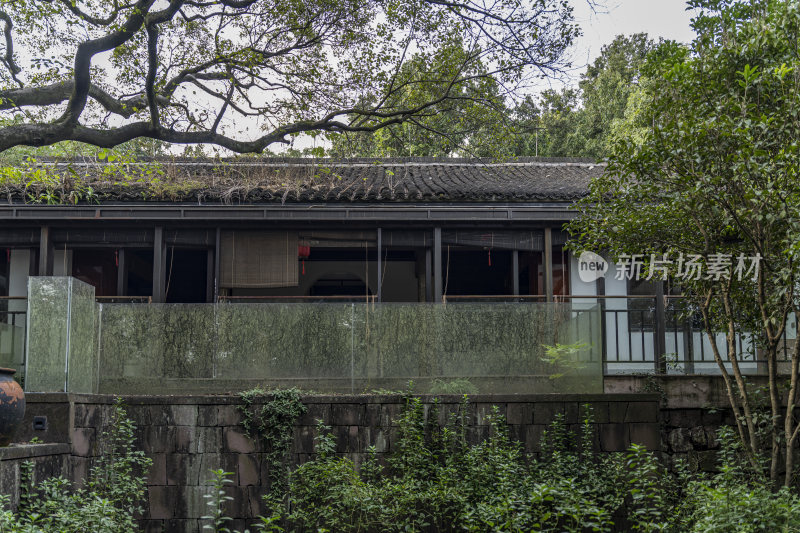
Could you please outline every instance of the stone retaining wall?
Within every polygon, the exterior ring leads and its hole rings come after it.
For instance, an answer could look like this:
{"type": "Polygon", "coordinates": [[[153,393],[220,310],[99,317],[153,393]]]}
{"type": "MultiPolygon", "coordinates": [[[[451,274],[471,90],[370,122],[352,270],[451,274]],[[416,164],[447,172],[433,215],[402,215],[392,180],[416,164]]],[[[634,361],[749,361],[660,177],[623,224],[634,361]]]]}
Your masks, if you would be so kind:
{"type": "Polygon", "coordinates": [[[48,478],[62,476],[72,479],[70,445],[65,443],[40,443],[35,444],[15,444],[8,447],[0,447],[0,494],[9,497],[12,508],[16,508],[19,502],[22,470],[22,463],[27,462],[33,463],[33,469],[31,473],[33,482],[38,482],[48,478]]]}
{"type": "MultiPolygon", "coordinates": [[[[191,532],[201,531],[200,517],[208,513],[204,497],[211,469],[221,468],[233,473],[230,493],[234,498],[227,511],[235,519],[229,527],[242,530],[263,512],[262,497],[266,489],[268,474],[264,447],[245,435],[237,405],[241,404],[237,396],[129,396],[124,398],[129,416],[137,423],[138,445],[154,460],[148,479],[148,511],[142,522],[146,531],[191,532]]],[[[530,454],[538,453],[541,434],[557,413],[563,413],[567,424],[578,430],[580,405],[589,403],[595,413],[595,448],[605,452],[624,451],[634,441],[656,451],[661,449],[659,396],[652,394],[554,395],[477,395],[470,397],[468,439],[475,444],[488,435],[486,416],[495,404],[507,419],[512,438],[519,440],[530,454]]],[[[401,396],[336,395],[302,397],[309,411],[295,424],[292,460],[296,465],[312,457],[317,420],[322,420],[336,436],[338,453],[360,463],[369,446],[375,446],[379,454],[391,453],[397,440],[396,420],[405,402],[401,396]]],[[[97,453],[98,438],[109,421],[114,397],[104,395],[43,394],[28,394],[28,412],[16,440],[23,441],[36,436],[43,441],[68,442],[69,446],[54,455],[68,457],[69,465],[60,471],[74,481],[85,478],[97,453]],[[47,429],[33,430],[34,416],[47,416],[47,429]]],[[[438,396],[439,422],[461,408],[461,396],[438,396]]],[[[434,397],[422,397],[428,414],[434,397]]]]}

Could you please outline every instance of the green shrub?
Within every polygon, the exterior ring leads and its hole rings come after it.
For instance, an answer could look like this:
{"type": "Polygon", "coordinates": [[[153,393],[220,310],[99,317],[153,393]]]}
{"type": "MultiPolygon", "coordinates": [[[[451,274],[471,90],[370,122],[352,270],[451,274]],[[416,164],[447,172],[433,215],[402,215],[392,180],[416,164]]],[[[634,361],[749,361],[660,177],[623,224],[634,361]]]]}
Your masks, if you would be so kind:
{"type": "Polygon", "coordinates": [[[487,418],[489,437],[477,444],[468,444],[470,407],[466,400],[443,427],[429,421],[439,419],[436,403],[427,415],[420,399],[409,397],[398,422],[398,438],[383,465],[373,452],[359,470],[350,459],[334,455],[334,440],[325,426],[318,426],[317,457],[297,468],[289,477],[289,487],[283,502],[272,502],[271,517],[263,523],[266,530],[359,532],[368,531],[510,531],[611,531],[616,525],[625,524],[629,530],[650,531],[669,529],[671,499],[663,494],[671,479],[653,456],[641,447],[633,447],[628,454],[601,454],[594,451],[595,434],[591,413],[587,410],[579,436],[567,432],[563,417],[557,417],[542,439],[540,458],[526,457],[519,443],[511,439],[505,421],[496,408],[487,418]]]}
{"type": "Polygon", "coordinates": [[[0,515],[0,531],[4,533],[129,533],[137,529],[135,517],[143,511],[142,504],[145,492],[145,474],[152,461],[133,447],[135,426],[127,416],[121,401],[117,400],[114,406],[110,428],[101,436],[102,452],[87,481],[86,489],[74,490],[69,481],[62,478],[53,478],[34,484],[32,480],[33,463],[23,464],[20,502],[17,512],[8,511],[9,497],[0,495],[0,508],[5,509],[0,515]]]}

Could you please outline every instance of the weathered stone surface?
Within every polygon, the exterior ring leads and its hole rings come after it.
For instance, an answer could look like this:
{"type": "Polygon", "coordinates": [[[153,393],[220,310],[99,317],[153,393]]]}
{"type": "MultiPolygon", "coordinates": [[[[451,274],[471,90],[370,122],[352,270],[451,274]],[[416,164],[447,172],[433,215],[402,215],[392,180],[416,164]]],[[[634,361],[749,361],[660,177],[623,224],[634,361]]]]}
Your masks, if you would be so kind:
{"type": "Polygon", "coordinates": [[[362,423],[364,415],[365,406],[361,404],[339,404],[331,406],[331,425],[358,425],[362,423]]]}
{"type": "MultiPolygon", "coordinates": [[[[268,488],[269,470],[261,440],[254,442],[243,432],[236,396],[180,396],[172,397],[142,396],[125,399],[137,423],[137,445],[153,458],[154,464],[148,476],[148,502],[151,508],[141,526],[147,531],[200,531],[200,517],[208,513],[205,498],[212,469],[221,469],[233,473],[230,491],[237,501],[228,509],[243,529],[263,508],[261,497],[268,488]]],[[[594,411],[593,446],[602,451],[626,450],[631,440],[650,446],[659,442],[657,399],[652,395],[609,396],[595,395],[518,395],[490,396],[482,395],[471,398],[464,415],[469,443],[477,443],[489,436],[487,417],[496,403],[506,418],[511,437],[522,442],[527,453],[539,453],[542,433],[557,414],[563,413],[569,430],[580,431],[584,403],[591,403],[594,411]]],[[[397,422],[405,405],[401,396],[371,397],[350,395],[310,398],[306,404],[308,410],[295,425],[289,463],[296,465],[313,458],[317,419],[322,419],[336,440],[338,456],[350,458],[357,466],[364,461],[369,447],[374,446],[381,464],[386,464],[386,455],[396,448],[398,432],[397,422]]],[[[113,396],[82,396],[73,421],[67,420],[77,431],[63,440],[71,442],[72,460],[68,475],[73,478],[85,476],[97,453],[97,437],[113,405],[113,396]]],[[[442,397],[435,406],[433,397],[425,396],[421,400],[430,423],[446,424],[459,416],[463,407],[459,396],[442,397]]],[[[0,488],[17,484],[0,451],[0,488]]],[[[688,441],[697,448],[704,445],[696,423],[688,441]]],[[[40,468],[43,476],[59,470],[56,462],[44,462],[40,468]]],[[[67,458],[71,447],[64,446],[62,457],[67,458]]],[[[710,430],[703,425],[702,436],[710,430]]]]}
{"type": "Polygon", "coordinates": [[[610,423],[599,426],[599,435],[600,447],[602,451],[611,452],[624,451],[629,447],[630,443],[628,432],[628,426],[623,423],[610,423]]]}
{"type": "Polygon", "coordinates": [[[193,426],[197,425],[198,419],[198,405],[171,405],[173,424],[179,426],[193,426]]]}
{"type": "Polygon", "coordinates": [[[237,467],[238,481],[239,486],[259,485],[260,479],[260,468],[255,454],[239,454],[237,467]]]}
{"type": "Polygon", "coordinates": [[[524,442],[526,451],[538,453],[541,449],[541,440],[542,434],[545,430],[546,426],[542,425],[529,425],[526,430],[524,442]]]}
{"type": "Polygon", "coordinates": [[[531,405],[526,403],[520,403],[512,402],[507,405],[506,415],[508,424],[513,425],[524,425],[533,423],[533,409],[531,405]]]}
{"type": "Polygon", "coordinates": [[[555,418],[557,414],[564,414],[564,403],[560,402],[548,402],[546,403],[537,404],[534,406],[533,419],[533,423],[538,424],[549,425],[555,418]]]}
{"type": "Polygon", "coordinates": [[[217,406],[211,405],[198,405],[197,425],[205,427],[218,425],[217,406]]]}
{"type": "Polygon", "coordinates": [[[661,447],[661,442],[660,427],[658,423],[631,423],[628,425],[630,442],[642,445],[651,451],[660,451],[661,447]]]}
{"type": "Polygon", "coordinates": [[[150,459],[152,460],[152,464],[148,472],[147,481],[148,485],[167,485],[167,454],[163,453],[151,454],[150,459]]]}
{"type": "Polygon", "coordinates": [[[154,519],[169,519],[173,518],[175,513],[177,492],[176,487],[172,486],[148,486],[149,518],[154,519]]]}
{"type": "Polygon", "coordinates": [[[689,428],[677,428],[672,430],[668,434],[667,440],[670,450],[670,451],[679,453],[693,450],[693,446],[691,440],[691,432],[689,428]]]}
{"type": "Polygon", "coordinates": [[[95,439],[95,428],[77,428],[72,430],[71,435],[72,454],[85,457],[93,455],[95,439]]]}
{"type": "Polygon", "coordinates": [[[224,444],[224,451],[240,453],[252,453],[256,450],[253,441],[243,431],[245,430],[236,429],[229,427],[223,428],[224,444]]]}
{"type": "Polygon", "coordinates": [[[237,426],[241,424],[242,418],[240,411],[233,405],[219,405],[217,408],[217,414],[218,424],[221,426],[237,426]]]}
{"type": "Polygon", "coordinates": [[[658,420],[659,412],[659,408],[657,402],[639,402],[628,404],[628,408],[626,409],[624,421],[634,423],[649,422],[658,420]]]}
{"type": "Polygon", "coordinates": [[[620,423],[625,422],[625,419],[628,408],[628,402],[622,402],[619,401],[615,402],[608,402],[608,414],[609,412],[608,421],[611,423],[620,423]]]}

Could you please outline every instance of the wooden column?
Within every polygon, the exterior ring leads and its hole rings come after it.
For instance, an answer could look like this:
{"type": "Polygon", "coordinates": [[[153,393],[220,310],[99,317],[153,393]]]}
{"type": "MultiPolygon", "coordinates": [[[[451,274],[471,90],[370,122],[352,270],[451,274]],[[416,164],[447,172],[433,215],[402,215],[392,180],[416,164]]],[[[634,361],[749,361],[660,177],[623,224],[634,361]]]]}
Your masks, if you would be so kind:
{"type": "Polygon", "coordinates": [[[50,227],[46,226],[42,226],[40,230],[39,257],[38,276],[53,276],[54,264],[54,246],[51,237],[50,227]]]}
{"type": "Polygon", "coordinates": [[[164,236],[163,227],[160,226],[155,228],[154,238],[153,259],[153,278],[152,301],[155,303],[163,303],[165,300],[166,276],[166,249],[164,241],[164,236]]]}
{"type": "Polygon", "coordinates": [[[220,285],[220,254],[221,248],[220,244],[221,240],[221,230],[218,226],[216,229],[215,243],[214,272],[213,301],[213,302],[217,302],[219,298],[220,285]]]}
{"type": "Polygon", "coordinates": [[[512,275],[513,279],[512,284],[513,296],[519,296],[519,251],[515,249],[512,252],[512,275]]]}
{"type": "Polygon", "coordinates": [[[666,326],[664,288],[664,281],[659,281],[655,283],[656,291],[655,299],[654,326],[654,360],[656,373],[665,374],[667,371],[667,362],[665,357],[666,351],[666,326]]]}
{"type": "Polygon", "coordinates": [[[377,302],[382,302],[383,265],[382,236],[382,229],[378,227],[377,232],[377,298],[377,302]]]}
{"type": "MultiPolygon", "coordinates": [[[[597,299],[599,308],[600,318],[601,342],[602,366],[604,375],[608,374],[608,336],[606,316],[606,299],[602,297],[605,296],[605,277],[601,277],[596,280],[596,293],[599,298],[597,299]]],[[[616,328],[616,319],[613,324],[616,328]]]]}
{"type": "Polygon", "coordinates": [[[441,227],[436,227],[434,230],[433,255],[433,272],[434,282],[433,301],[440,304],[442,301],[443,290],[442,277],[442,254],[441,231],[441,227]]]}
{"type": "Polygon", "coordinates": [[[128,274],[127,263],[127,256],[125,247],[117,250],[117,283],[116,296],[122,296],[126,295],[127,289],[128,274]]]}
{"type": "Polygon", "coordinates": [[[425,249],[425,302],[433,302],[432,271],[432,252],[430,247],[425,249]]]}
{"type": "Polygon", "coordinates": [[[544,229],[544,248],[543,257],[544,261],[543,272],[546,300],[548,302],[552,302],[554,298],[553,277],[553,260],[552,253],[553,249],[552,240],[552,230],[549,226],[544,229]]]}
{"type": "Polygon", "coordinates": [[[29,248],[29,263],[28,276],[36,276],[38,273],[38,249],[34,248],[29,248]]]}
{"type": "Polygon", "coordinates": [[[206,303],[214,303],[214,282],[215,278],[214,273],[214,268],[215,264],[214,257],[214,249],[209,248],[207,251],[207,262],[206,269],[207,273],[206,292],[206,303]]]}

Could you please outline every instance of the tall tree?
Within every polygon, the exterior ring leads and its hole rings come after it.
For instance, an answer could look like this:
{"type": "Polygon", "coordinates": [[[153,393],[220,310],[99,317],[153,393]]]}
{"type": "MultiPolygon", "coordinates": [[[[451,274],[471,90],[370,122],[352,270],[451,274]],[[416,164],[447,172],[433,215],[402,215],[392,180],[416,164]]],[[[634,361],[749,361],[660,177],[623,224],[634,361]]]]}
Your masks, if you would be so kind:
{"type": "Polygon", "coordinates": [[[510,111],[515,139],[512,150],[513,155],[522,156],[537,155],[555,157],[589,157],[603,160],[610,152],[617,133],[629,110],[629,103],[637,88],[641,69],[649,52],[653,49],[654,43],[643,32],[629,36],[619,35],[610,44],[603,46],[600,56],[590,65],[582,76],[577,88],[543,91],[537,99],[527,98],[518,104],[510,111]]]}
{"type": "Polygon", "coordinates": [[[611,156],[607,174],[592,185],[590,197],[580,204],[581,217],[570,225],[576,248],[608,251],[615,257],[640,253],[682,285],[689,302],[702,315],[705,333],[725,383],[740,439],[753,470],[776,482],[792,485],[800,431],[798,416],[800,341],[791,346],[788,393],[784,397],[779,377],[779,358],[791,322],[800,315],[800,236],[800,50],[797,45],[800,32],[800,4],[778,0],[692,0],[689,4],[701,11],[692,24],[698,36],[688,48],[665,42],[652,57],[651,81],[643,86],[642,123],[650,125],[642,139],[621,141],[611,156]],[[757,356],[767,365],[769,407],[764,428],[742,369],[737,336],[751,333],[757,356]],[[701,274],[687,275],[687,260],[700,264],[701,274]],[[717,333],[724,332],[725,342],[719,343],[717,333]]]}
{"type": "MultiPolygon", "coordinates": [[[[331,147],[327,152],[333,156],[400,157],[404,156],[433,157],[451,156],[458,153],[489,157],[498,151],[502,131],[498,126],[506,120],[503,90],[493,77],[484,75],[487,70],[484,64],[474,64],[468,78],[452,86],[450,98],[430,106],[424,111],[402,123],[391,125],[374,132],[361,132],[330,135],[331,147]]],[[[447,56],[436,58],[445,64],[426,64],[427,59],[416,54],[401,68],[398,80],[412,79],[423,70],[447,71],[453,62],[459,62],[467,52],[460,46],[455,46],[447,56]]],[[[409,84],[394,95],[396,105],[417,106],[434,98],[435,94],[428,87],[409,84]]],[[[373,96],[369,100],[373,102],[378,99],[373,96]]]]}
{"type": "Polygon", "coordinates": [[[4,49],[0,51],[0,111],[16,121],[0,128],[0,152],[19,145],[45,146],[69,139],[109,148],[142,136],[171,143],[212,143],[236,152],[261,152],[276,143],[288,143],[291,136],[307,132],[372,131],[422,117],[451,99],[475,99],[458,89],[491,78],[510,94],[524,86],[536,76],[551,75],[565,66],[564,52],[578,32],[567,0],[508,0],[501,3],[481,0],[307,0],[0,0],[0,18],[4,31],[4,49]],[[422,97],[410,104],[400,96],[410,91],[422,97]],[[263,130],[253,137],[239,130],[263,130]],[[418,68],[403,68],[412,57],[418,68]]]}
{"type": "Polygon", "coordinates": [[[624,118],[630,96],[634,91],[647,55],[654,45],[645,32],[629,36],[619,35],[609,44],[604,46],[599,57],[588,67],[579,84],[581,93],[582,107],[578,114],[578,127],[575,134],[582,146],[583,155],[589,157],[602,158],[609,154],[611,148],[609,141],[615,122],[624,118]]]}

